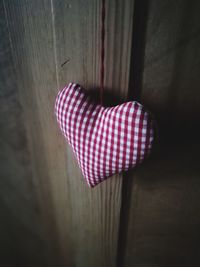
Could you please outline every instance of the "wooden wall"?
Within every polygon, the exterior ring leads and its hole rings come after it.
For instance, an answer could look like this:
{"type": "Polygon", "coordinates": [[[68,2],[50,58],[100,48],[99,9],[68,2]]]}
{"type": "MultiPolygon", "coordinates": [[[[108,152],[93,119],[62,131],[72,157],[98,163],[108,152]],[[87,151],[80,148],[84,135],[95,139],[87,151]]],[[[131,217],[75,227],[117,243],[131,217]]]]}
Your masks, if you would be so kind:
{"type": "Polygon", "coordinates": [[[73,155],[58,129],[53,112],[55,97],[58,90],[69,81],[77,81],[94,93],[99,84],[99,71],[100,1],[82,0],[67,1],[63,0],[1,0],[0,6],[0,193],[0,266],[47,266],[94,267],[121,266],[152,267],[175,266],[198,266],[200,262],[199,258],[200,216],[200,181],[198,127],[200,111],[200,95],[199,91],[200,77],[199,69],[200,61],[200,2],[186,0],[106,1],[106,97],[110,105],[130,99],[138,99],[153,111],[158,122],[159,140],[150,159],[140,167],[121,176],[115,176],[93,189],[89,189],[84,181],[73,155]]]}
{"type": "Polygon", "coordinates": [[[139,88],[137,97],[153,111],[158,121],[160,139],[150,160],[130,175],[128,184],[129,188],[129,208],[127,219],[126,248],[124,254],[125,266],[163,266],[194,266],[200,264],[199,256],[200,248],[198,244],[200,219],[200,191],[199,144],[200,100],[200,21],[199,17],[200,7],[200,1],[176,1],[138,1],[133,35],[136,31],[136,36],[146,44],[142,46],[137,39],[135,47],[133,41],[133,54],[136,59],[133,63],[133,80],[139,88]],[[146,23],[142,21],[142,17],[146,19],[146,23]]]}

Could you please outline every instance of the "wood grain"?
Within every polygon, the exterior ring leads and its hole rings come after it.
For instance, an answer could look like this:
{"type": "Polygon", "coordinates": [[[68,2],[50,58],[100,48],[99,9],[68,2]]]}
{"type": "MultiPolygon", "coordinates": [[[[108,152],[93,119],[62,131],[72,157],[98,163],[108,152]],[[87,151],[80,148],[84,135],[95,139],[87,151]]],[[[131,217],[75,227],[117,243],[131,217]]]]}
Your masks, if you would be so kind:
{"type": "MultiPolygon", "coordinates": [[[[41,246],[44,250],[44,260],[46,266],[115,266],[116,258],[121,201],[122,179],[117,176],[110,179],[92,190],[87,187],[69,147],[65,143],[63,138],[57,126],[53,112],[56,93],[66,83],[70,81],[76,81],[95,93],[94,88],[98,89],[99,81],[99,26],[100,1],[55,1],[51,0],[21,1],[8,0],[3,2],[7,19],[10,44],[12,52],[12,57],[16,75],[15,80],[19,93],[18,97],[23,109],[23,122],[25,126],[27,142],[29,152],[33,185],[33,189],[36,193],[35,201],[39,203],[40,231],[43,242],[41,246]]],[[[107,6],[107,14],[106,27],[107,31],[106,50],[106,90],[119,96],[122,100],[126,98],[128,87],[132,29],[133,1],[108,1],[107,6]]]]}
{"type": "MultiPolygon", "coordinates": [[[[70,149],[67,147],[67,152],[66,171],[68,176],[67,185],[69,192],[68,200],[71,204],[71,223],[66,229],[66,233],[70,233],[73,244],[72,248],[73,252],[72,265],[77,266],[115,266],[118,236],[119,221],[121,202],[121,193],[122,181],[121,177],[116,176],[108,180],[92,190],[87,187],[79,170],[70,149]]],[[[100,2],[88,1],[74,1],[70,3],[66,3],[62,1],[54,1],[54,16],[56,39],[56,47],[59,82],[59,87],[62,87],[66,82],[75,81],[80,83],[93,93],[98,95],[99,86],[100,34],[100,2]],[[66,59],[71,60],[63,68],[59,68],[66,59]]],[[[125,4],[120,1],[108,1],[106,8],[107,12],[106,17],[106,27],[107,31],[106,48],[106,76],[105,83],[106,91],[104,95],[104,101],[107,91],[125,98],[127,93],[129,72],[129,59],[131,44],[132,15],[133,11],[131,1],[127,1],[125,4]],[[126,40],[122,44],[121,39],[126,40]]],[[[69,242],[67,239],[63,244],[69,242]]]]}
{"type": "Polygon", "coordinates": [[[63,143],[59,136],[55,122],[53,111],[55,94],[57,89],[56,74],[56,69],[54,53],[54,40],[52,20],[52,6],[50,1],[4,1],[7,17],[13,58],[16,75],[16,80],[19,90],[19,98],[24,111],[23,117],[27,133],[27,137],[30,154],[31,167],[33,175],[33,184],[39,203],[39,212],[41,217],[40,224],[40,230],[42,234],[45,262],[46,266],[61,266],[63,262],[60,250],[59,228],[58,223],[62,216],[63,227],[67,222],[66,221],[64,210],[64,202],[66,194],[65,187],[66,176],[65,175],[65,156],[63,147],[63,143]]]}
{"type": "Polygon", "coordinates": [[[0,4],[0,93],[0,266],[7,266],[26,265],[30,266],[35,265],[45,265],[44,259],[42,234],[40,230],[40,217],[36,195],[33,184],[33,177],[31,167],[31,161],[28,146],[24,118],[24,111],[18,97],[18,85],[16,81],[16,74],[13,65],[12,51],[6,16],[3,1],[0,4]]]}
{"type": "MultiPolygon", "coordinates": [[[[200,31],[199,16],[200,6],[199,1],[170,1],[146,1],[148,9],[146,20],[146,28],[141,29],[145,34],[144,38],[145,42],[144,51],[140,51],[140,57],[134,64],[134,68],[141,72],[139,94],[141,101],[154,112],[158,122],[159,134],[159,141],[151,159],[135,171],[129,174],[127,181],[129,188],[129,199],[130,203],[127,226],[125,257],[122,266],[146,266],[151,267],[199,265],[199,248],[198,244],[200,219],[200,202],[199,155],[199,133],[198,126],[200,111],[200,101],[199,86],[200,82],[199,67],[200,50],[199,46],[200,40],[200,31]]],[[[135,11],[138,17],[142,9],[147,7],[139,5],[135,11]]],[[[135,54],[141,48],[135,47],[135,54]]]]}

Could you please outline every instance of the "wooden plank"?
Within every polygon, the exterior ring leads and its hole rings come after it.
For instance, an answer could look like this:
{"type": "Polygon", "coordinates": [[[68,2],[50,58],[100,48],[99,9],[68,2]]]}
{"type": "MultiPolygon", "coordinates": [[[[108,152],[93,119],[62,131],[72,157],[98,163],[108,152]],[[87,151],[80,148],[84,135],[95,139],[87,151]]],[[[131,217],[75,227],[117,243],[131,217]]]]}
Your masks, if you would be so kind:
{"type": "Polygon", "coordinates": [[[33,174],[33,184],[39,203],[39,208],[38,212],[41,218],[40,223],[40,229],[43,241],[45,257],[45,264],[48,266],[61,266],[63,262],[60,251],[59,226],[61,218],[63,226],[67,224],[65,213],[63,214],[66,191],[65,183],[66,179],[65,170],[65,157],[63,143],[59,136],[53,112],[55,94],[57,90],[56,71],[54,52],[54,38],[52,20],[52,6],[50,1],[4,1],[10,35],[11,45],[16,73],[16,82],[19,89],[19,98],[24,112],[23,116],[26,128],[31,161],[31,170],[33,174]]]}
{"type": "MultiPolygon", "coordinates": [[[[71,224],[66,227],[66,233],[70,233],[73,251],[72,265],[77,266],[115,266],[117,247],[121,197],[122,178],[117,176],[110,179],[93,189],[89,189],[85,183],[75,160],[69,148],[67,148],[67,153],[66,172],[68,176],[67,181],[67,186],[70,192],[68,197],[71,204],[70,215],[71,213],[71,224]]],[[[74,1],[69,3],[62,1],[54,1],[54,17],[55,25],[57,61],[59,78],[59,88],[69,81],[75,81],[86,87],[89,90],[98,94],[99,78],[100,38],[100,1],[74,1]],[[70,61],[62,67],[60,67],[66,60],[70,61]]],[[[129,67],[129,63],[131,44],[132,20],[133,10],[132,1],[108,1],[106,5],[107,14],[106,15],[106,75],[105,84],[106,90],[118,95],[123,100],[126,96],[128,87],[129,67]]],[[[110,105],[114,104],[107,99],[110,105]]],[[[66,238],[66,243],[69,242],[66,238]]]]}
{"type": "MultiPolygon", "coordinates": [[[[155,114],[158,121],[160,140],[155,151],[150,160],[143,165],[134,172],[130,174],[128,179],[130,208],[126,218],[128,226],[126,237],[126,248],[124,260],[124,266],[149,266],[184,266],[199,265],[199,248],[198,244],[200,219],[200,204],[199,155],[199,132],[197,124],[200,112],[200,97],[199,88],[200,78],[199,73],[200,43],[200,30],[199,17],[200,5],[199,1],[170,1],[149,1],[146,24],[147,28],[139,29],[145,33],[145,41],[144,51],[134,64],[134,68],[141,72],[140,93],[141,102],[146,104],[155,114]],[[143,65],[142,69],[137,67],[143,65]]],[[[135,10],[138,18],[145,7],[140,5],[135,10]]],[[[137,46],[135,53],[139,52],[137,46]]]]}
{"type": "Polygon", "coordinates": [[[18,87],[14,70],[10,40],[5,11],[3,1],[0,1],[0,90],[0,266],[14,266],[19,265],[24,266],[41,265],[45,266],[43,250],[43,243],[42,236],[40,232],[40,217],[38,213],[38,204],[33,185],[29,150],[28,149],[26,131],[23,118],[24,112],[18,97],[18,87]]]}
{"type": "MultiPolygon", "coordinates": [[[[24,117],[31,160],[31,166],[34,178],[34,186],[40,205],[39,212],[41,216],[41,230],[44,242],[46,264],[54,266],[115,266],[117,247],[121,197],[122,179],[118,176],[108,180],[94,189],[89,189],[84,181],[69,147],[65,145],[64,140],[60,133],[54,117],[53,110],[56,93],[65,83],[74,80],[89,88],[98,87],[99,63],[99,23],[100,3],[89,1],[75,1],[71,2],[47,0],[25,1],[4,0],[10,34],[14,64],[17,77],[16,81],[19,89],[19,96],[24,112],[24,117]],[[69,58],[69,63],[61,66],[69,58]]],[[[121,96],[121,100],[125,99],[127,93],[129,72],[129,63],[131,44],[133,1],[109,1],[107,5],[106,74],[106,86],[112,93],[121,96]]]]}

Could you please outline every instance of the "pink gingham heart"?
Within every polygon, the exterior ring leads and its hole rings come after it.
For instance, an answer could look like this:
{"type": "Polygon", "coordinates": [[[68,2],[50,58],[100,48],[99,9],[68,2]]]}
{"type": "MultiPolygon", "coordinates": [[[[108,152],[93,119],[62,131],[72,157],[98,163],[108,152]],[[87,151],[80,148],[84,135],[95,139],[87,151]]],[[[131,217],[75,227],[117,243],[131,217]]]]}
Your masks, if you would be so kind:
{"type": "Polygon", "coordinates": [[[55,106],[56,117],[62,131],[72,148],[75,154],[83,174],[89,186],[93,187],[107,178],[115,174],[120,173],[134,167],[143,161],[146,156],[150,153],[154,137],[154,123],[150,114],[146,111],[142,105],[137,102],[128,102],[112,107],[105,107],[95,104],[86,91],[79,85],[75,83],[71,83],[60,91],[57,96],[55,106]]]}

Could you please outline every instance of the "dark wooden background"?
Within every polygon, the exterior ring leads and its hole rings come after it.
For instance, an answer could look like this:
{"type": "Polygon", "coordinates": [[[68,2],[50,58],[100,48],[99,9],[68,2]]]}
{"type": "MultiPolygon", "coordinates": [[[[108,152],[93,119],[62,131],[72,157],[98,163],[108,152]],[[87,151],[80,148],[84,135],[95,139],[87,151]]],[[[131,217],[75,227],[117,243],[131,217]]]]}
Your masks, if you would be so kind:
{"type": "Polygon", "coordinates": [[[122,101],[137,99],[147,106],[154,114],[157,120],[159,137],[151,158],[137,169],[108,180],[91,190],[84,181],[69,147],[65,142],[57,126],[53,112],[56,93],[68,81],[77,81],[93,93],[99,84],[99,61],[100,1],[84,0],[67,1],[63,0],[0,0],[0,267],[26,266],[115,267],[131,267],[200,266],[200,184],[199,143],[200,98],[200,1],[178,0],[146,0],[106,1],[106,98],[111,106],[122,101]]]}

